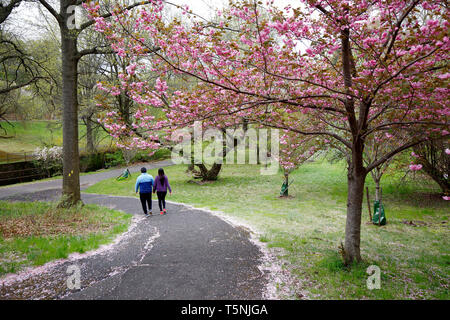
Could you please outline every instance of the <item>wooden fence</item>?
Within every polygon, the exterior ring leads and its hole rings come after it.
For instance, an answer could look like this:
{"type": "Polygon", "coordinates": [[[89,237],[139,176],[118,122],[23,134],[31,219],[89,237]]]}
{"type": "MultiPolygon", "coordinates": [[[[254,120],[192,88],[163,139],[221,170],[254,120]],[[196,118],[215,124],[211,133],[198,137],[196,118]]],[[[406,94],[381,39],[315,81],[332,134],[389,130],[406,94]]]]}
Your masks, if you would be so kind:
{"type": "Polygon", "coordinates": [[[3,152],[0,151],[0,163],[7,163],[24,162],[31,161],[35,158],[33,152],[12,153],[3,152]]]}

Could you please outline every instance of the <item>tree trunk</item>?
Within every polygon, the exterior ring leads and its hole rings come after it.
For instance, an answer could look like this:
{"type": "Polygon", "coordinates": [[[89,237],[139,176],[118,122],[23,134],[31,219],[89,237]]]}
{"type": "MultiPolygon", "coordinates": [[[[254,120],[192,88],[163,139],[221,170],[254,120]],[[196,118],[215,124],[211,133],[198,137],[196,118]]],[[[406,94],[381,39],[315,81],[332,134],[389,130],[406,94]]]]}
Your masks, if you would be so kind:
{"type": "MultiPolygon", "coordinates": [[[[444,177],[444,173],[443,173],[438,170],[426,159],[421,159],[420,164],[424,165],[423,166],[423,171],[439,185],[442,190],[442,192],[446,195],[450,193],[450,186],[449,179],[444,177]]],[[[450,174],[450,172],[447,172],[447,174],[450,174]]]]}
{"type": "Polygon", "coordinates": [[[375,200],[378,201],[380,200],[380,179],[376,179],[375,181],[376,189],[375,200]]]}
{"type": "Polygon", "coordinates": [[[81,201],[79,173],[80,175],[79,158],[79,149],[78,142],[79,138],[78,127],[78,98],[77,94],[78,84],[78,77],[77,36],[67,25],[68,18],[67,7],[70,3],[67,1],[61,1],[61,14],[63,22],[60,25],[62,52],[62,91],[63,113],[63,196],[60,205],[64,207],[71,206],[81,201]]]}
{"type": "Polygon", "coordinates": [[[222,166],[222,164],[220,164],[214,163],[211,169],[208,170],[206,166],[203,164],[196,164],[196,165],[200,170],[200,177],[201,177],[203,181],[216,181],[221,170],[222,166]]]}
{"type": "Polygon", "coordinates": [[[90,154],[95,153],[94,134],[94,130],[91,119],[90,119],[86,117],[85,121],[86,129],[86,152],[90,154]]]}
{"type": "Polygon", "coordinates": [[[194,158],[192,156],[191,160],[192,159],[190,164],[188,166],[187,170],[188,174],[190,172],[194,172],[195,170],[194,158]]]}
{"type": "Polygon", "coordinates": [[[248,119],[244,117],[243,120],[243,129],[244,133],[247,133],[249,125],[249,119],[248,119]]]}
{"type": "MultiPolygon", "coordinates": [[[[197,177],[202,179],[202,181],[215,181],[217,180],[222,168],[222,164],[217,163],[215,162],[212,167],[208,170],[204,163],[194,165],[198,167],[200,171],[200,175],[197,177]]],[[[221,158],[224,159],[230,150],[228,148],[227,143],[227,139],[224,139],[222,145],[222,151],[221,158]]],[[[226,135],[226,133],[225,129],[222,129],[222,134],[226,135]]],[[[235,138],[234,143],[235,148],[237,144],[237,143],[235,138]]],[[[194,159],[192,156],[192,164],[194,163],[193,159],[194,159]]]]}
{"type": "Polygon", "coordinates": [[[361,222],[365,180],[367,173],[363,165],[363,146],[362,142],[353,146],[352,155],[352,162],[348,169],[348,188],[347,213],[344,253],[344,261],[346,265],[361,261],[360,248],[360,238],[361,222]]]}
{"type": "Polygon", "coordinates": [[[450,194],[450,184],[448,179],[446,179],[442,176],[438,175],[426,165],[424,163],[424,170],[440,187],[444,195],[445,194],[450,194]]]}

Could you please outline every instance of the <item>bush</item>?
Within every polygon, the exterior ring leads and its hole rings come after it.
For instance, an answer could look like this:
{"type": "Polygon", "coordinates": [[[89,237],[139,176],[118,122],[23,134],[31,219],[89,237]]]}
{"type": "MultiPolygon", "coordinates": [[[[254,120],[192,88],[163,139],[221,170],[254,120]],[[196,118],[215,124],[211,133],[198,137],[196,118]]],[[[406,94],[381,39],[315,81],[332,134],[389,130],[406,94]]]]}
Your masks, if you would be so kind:
{"type": "Polygon", "coordinates": [[[37,148],[34,153],[35,161],[36,166],[46,173],[49,177],[62,174],[62,168],[63,170],[62,162],[62,158],[63,148],[55,146],[52,147],[37,148]]]}
{"type": "Polygon", "coordinates": [[[118,150],[113,153],[109,153],[105,154],[106,159],[105,162],[106,167],[122,166],[134,163],[156,161],[170,158],[171,152],[167,149],[159,149],[154,154],[150,155],[148,151],[141,150],[133,152],[126,152],[126,158],[122,150],[118,150]]]}
{"type": "Polygon", "coordinates": [[[96,153],[87,155],[80,158],[80,168],[81,172],[87,172],[96,171],[105,168],[106,161],[106,157],[109,153],[101,152],[100,153],[96,153]]]}
{"type": "Polygon", "coordinates": [[[107,168],[109,167],[113,167],[123,165],[127,164],[126,163],[125,158],[124,160],[123,154],[121,150],[118,150],[117,152],[111,153],[106,154],[106,159],[105,164],[107,168]]]}
{"type": "Polygon", "coordinates": [[[149,155],[148,151],[140,151],[136,153],[131,162],[145,162],[161,160],[165,159],[170,158],[171,153],[170,150],[166,149],[158,149],[153,155],[149,155]]]}

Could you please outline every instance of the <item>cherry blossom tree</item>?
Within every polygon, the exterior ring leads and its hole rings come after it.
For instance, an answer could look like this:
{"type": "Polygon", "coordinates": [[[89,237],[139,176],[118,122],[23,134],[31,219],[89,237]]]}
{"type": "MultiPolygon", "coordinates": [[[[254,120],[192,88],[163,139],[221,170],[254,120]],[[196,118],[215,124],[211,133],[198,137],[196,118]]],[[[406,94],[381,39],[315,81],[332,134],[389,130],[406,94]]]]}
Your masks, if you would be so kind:
{"type": "MultiPolygon", "coordinates": [[[[361,260],[360,249],[360,231],[364,183],[367,175],[397,154],[429,139],[448,137],[449,95],[449,21],[447,5],[443,2],[427,0],[386,0],[382,1],[354,0],[298,0],[298,7],[288,6],[282,10],[275,7],[272,1],[231,1],[229,8],[217,13],[221,19],[217,22],[206,21],[185,7],[180,9],[186,18],[169,20],[163,18],[163,13],[168,4],[163,1],[153,1],[152,5],[132,13],[122,9],[119,2],[109,22],[102,18],[98,5],[92,2],[87,6],[98,31],[105,35],[118,55],[136,59],[122,76],[120,87],[106,89],[113,94],[125,89],[129,90],[130,97],[142,107],[135,116],[136,125],[153,132],[189,125],[196,120],[232,125],[245,118],[254,123],[303,135],[325,138],[340,146],[349,159],[347,217],[345,232],[344,259],[346,264],[361,260]],[[364,163],[364,152],[367,141],[375,136],[386,133],[393,137],[399,135],[407,138],[383,150],[375,160],[364,163]],[[185,87],[175,92],[169,92],[165,77],[169,71],[185,79],[185,87]],[[159,107],[166,113],[167,119],[160,121],[145,120],[142,111],[149,107],[159,107]],[[140,81],[139,74],[147,71],[157,72],[161,77],[154,83],[140,81]],[[298,121],[300,114],[306,115],[307,121],[298,121]]],[[[117,135],[130,133],[117,124],[117,135]]],[[[136,136],[135,144],[151,143],[136,136]]]]}

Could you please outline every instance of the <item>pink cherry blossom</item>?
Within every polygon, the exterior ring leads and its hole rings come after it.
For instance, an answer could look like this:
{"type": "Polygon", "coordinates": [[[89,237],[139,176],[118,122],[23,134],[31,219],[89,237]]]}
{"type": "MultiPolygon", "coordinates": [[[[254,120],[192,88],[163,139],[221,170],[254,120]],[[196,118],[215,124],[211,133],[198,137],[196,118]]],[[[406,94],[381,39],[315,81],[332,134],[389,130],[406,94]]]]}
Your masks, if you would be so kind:
{"type": "Polygon", "coordinates": [[[409,166],[410,170],[413,171],[419,171],[424,167],[420,164],[416,165],[413,164],[409,166]]]}

